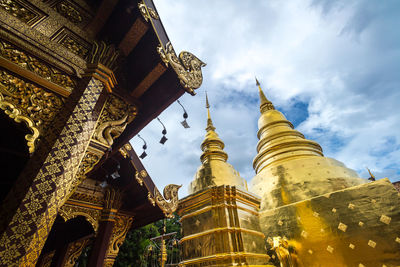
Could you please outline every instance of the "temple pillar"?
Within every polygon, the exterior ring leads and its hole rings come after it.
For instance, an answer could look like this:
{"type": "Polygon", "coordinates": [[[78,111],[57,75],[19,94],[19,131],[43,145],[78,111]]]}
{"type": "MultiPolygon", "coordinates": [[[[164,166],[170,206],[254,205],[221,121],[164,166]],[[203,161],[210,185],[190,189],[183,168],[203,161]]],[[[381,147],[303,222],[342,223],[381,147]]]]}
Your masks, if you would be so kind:
{"type": "Polygon", "coordinates": [[[88,266],[94,266],[98,267],[107,266],[112,266],[119,251],[119,248],[122,244],[129,229],[132,223],[133,219],[129,216],[122,215],[117,213],[121,203],[121,193],[114,189],[108,188],[105,195],[106,200],[105,203],[105,207],[100,221],[98,233],[90,256],[88,266]]]}
{"type": "Polygon", "coordinates": [[[3,220],[0,229],[0,266],[31,266],[35,265],[55,219],[59,208],[64,204],[73,184],[81,162],[95,129],[99,115],[106,99],[106,89],[111,90],[115,83],[115,79],[110,69],[100,63],[104,62],[113,63],[115,56],[105,44],[100,45],[95,44],[89,57],[88,70],[67,100],[63,108],[55,117],[31,158],[4,202],[0,214],[3,220]]]}

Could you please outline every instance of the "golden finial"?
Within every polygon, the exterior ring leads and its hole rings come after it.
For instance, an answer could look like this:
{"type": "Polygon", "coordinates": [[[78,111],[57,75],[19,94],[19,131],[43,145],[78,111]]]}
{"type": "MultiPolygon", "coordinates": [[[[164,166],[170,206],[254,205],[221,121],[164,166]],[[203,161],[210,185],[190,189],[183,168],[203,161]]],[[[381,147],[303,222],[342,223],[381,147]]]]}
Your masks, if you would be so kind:
{"type": "Polygon", "coordinates": [[[265,95],[263,91],[259,82],[255,76],[256,84],[259,88],[260,106],[260,112],[263,113],[268,110],[273,110],[275,109],[271,101],[268,100],[265,95]]]}
{"type": "Polygon", "coordinates": [[[206,93],[206,106],[208,115],[207,120],[207,125],[206,130],[209,131],[214,131],[215,129],[215,127],[213,125],[210,114],[210,106],[209,104],[207,92],[206,93]]]}
{"type": "Polygon", "coordinates": [[[371,172],[369,168],[365,168],[368,170],[370,177],[369,176],[368,180],[374,181],[377,179],[375,177],[371,172]]]}

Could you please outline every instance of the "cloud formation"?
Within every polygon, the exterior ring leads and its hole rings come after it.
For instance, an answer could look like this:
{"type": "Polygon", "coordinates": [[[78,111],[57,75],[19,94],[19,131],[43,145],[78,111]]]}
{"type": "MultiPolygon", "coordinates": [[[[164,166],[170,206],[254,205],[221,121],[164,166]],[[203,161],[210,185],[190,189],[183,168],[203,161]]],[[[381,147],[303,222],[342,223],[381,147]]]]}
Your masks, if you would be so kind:
{"type": "MultiPolygon", "coordinates": [[[[156,0],[155,4],[165,28],[176,51],[188,50],[208,64],[203,70],[204,82],[196,97],[185,95],[181,99],[189,114],[190,129],[181,128],[182,110],[178,104],[174,104],[159,116],[168,129],[168,140],[164,146],[157,143],[161,136],[162,126],[155,120],[140,133],[149,144],[148,156],[143,162],[159,188],[171,183],[184,184],[181,195],[187,195],[187,187],[200,163],[200,145],[205,134],[206,116],[204,90],[208,92],[211,104],[212,117],[218,133],[225,143],[230,162],[248,181],[253,177],[252,160],[256,154],[258,109],[258,95],[254,80],[254,74],[258,77],[267,95],[277,108],[283,112],[307,138],[320,142],[326,156],[336,158],[358,172],[361,177],[369,177],[364,167],[369,167],[377,178],[388,177],[393,181],[400,179],[400,86],[400,37],[397,32],[400,27],[400,7],[396,1],[375,1],[315,0],[307,2],[303,0],[283,1],[240,1],[224,0],[212,1],[178,0],[172,1],[156,0]]],[[[131,142],[140,154],[141,140],[135,137],[131,142]]]]}

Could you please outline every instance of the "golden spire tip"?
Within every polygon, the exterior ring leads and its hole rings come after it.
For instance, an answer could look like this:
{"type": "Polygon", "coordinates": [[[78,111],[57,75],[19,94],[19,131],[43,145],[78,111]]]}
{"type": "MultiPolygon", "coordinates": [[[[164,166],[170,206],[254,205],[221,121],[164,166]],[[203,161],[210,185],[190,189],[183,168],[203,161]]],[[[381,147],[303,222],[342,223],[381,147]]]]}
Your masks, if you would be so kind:
{"type": "Polygon", "coordinates": [[[206,96],[206,108],[209,109],[210,107],[208,99],[207,91],[205,92],[206,96]]]}
{"type": "Polygon", "coordinates": [[[258,86],[260,86],[260,84],[256,77],[255,78],[257,87],[258,86]]]}

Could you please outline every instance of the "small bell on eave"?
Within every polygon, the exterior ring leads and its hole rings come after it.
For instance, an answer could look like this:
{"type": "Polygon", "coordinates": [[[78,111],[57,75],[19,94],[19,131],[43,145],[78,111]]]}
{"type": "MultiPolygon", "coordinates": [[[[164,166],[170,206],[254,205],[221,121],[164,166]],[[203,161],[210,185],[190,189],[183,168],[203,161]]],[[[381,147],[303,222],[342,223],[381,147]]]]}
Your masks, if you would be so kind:
{"type": "Polygon", "coordinates": [[[187,128],[191,128],[190,127],[188,124],[186,119],[188,118],[188,115],[185,109],[182,104],[181,104],[179,100],[177,100],[178,103],[182,108],[184,112],[183,115],[184,120],[182,121],[181,122],[182,126],[187,129],[187,128]]]}
{"type": "Polygon", "coordinates": [[[142,154],[139,156],[139,158],[144,159],[147,155],[147,154],[145,150],[147,149],[147,145],[145,140],[138,134],[137,136],[144,142],[144,145],[142,146],[143,150],[142,154]]]}
{"type": "Polygon", "coordinates": [[[162,133],[163,135],[160,141],[160,143],[164,145],[167,140],[168,140],[166,136],[165,136],[167,133],[167,131],[164,125],[158,117],[157,118],[157,119],[163,127],[162,133]]]}

